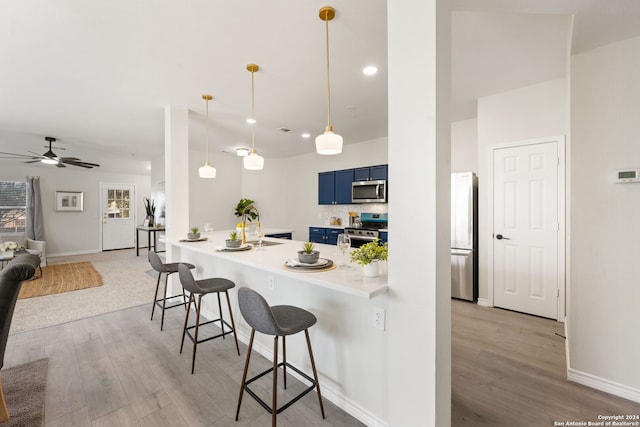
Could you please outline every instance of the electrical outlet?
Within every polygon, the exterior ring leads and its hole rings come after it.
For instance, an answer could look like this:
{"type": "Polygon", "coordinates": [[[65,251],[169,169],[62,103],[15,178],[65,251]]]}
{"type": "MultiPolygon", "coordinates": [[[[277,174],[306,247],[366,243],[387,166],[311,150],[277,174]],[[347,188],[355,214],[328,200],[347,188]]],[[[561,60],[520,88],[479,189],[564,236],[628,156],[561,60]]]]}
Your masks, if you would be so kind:
{"type": "Polygon", "coordinates": [[[268,289],[270,290],[274,290],[275,286],[275,279],[273,276],[269,276],[268,279],[267,284],[268,282],[268,289]]]}
{"type": "Polygon", "coordinates": [[[373,326],[379,329],[384,331],[385,329],[385,309],[376,307],[374,307],[373,312],[373,317],[372,322],[373,326]]]}

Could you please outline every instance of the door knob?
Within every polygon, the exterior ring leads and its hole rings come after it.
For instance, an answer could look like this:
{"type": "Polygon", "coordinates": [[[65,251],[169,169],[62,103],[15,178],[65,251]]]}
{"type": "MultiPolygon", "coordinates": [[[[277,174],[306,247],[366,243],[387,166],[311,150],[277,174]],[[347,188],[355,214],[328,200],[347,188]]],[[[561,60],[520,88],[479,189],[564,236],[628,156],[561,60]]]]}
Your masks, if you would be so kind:
{"type": "Polygon", "coordinates": [[[496,239],[501,240],[509,240],[511,239],[503,236],[504,235],[498,234],[496,235],[496,239]]]}

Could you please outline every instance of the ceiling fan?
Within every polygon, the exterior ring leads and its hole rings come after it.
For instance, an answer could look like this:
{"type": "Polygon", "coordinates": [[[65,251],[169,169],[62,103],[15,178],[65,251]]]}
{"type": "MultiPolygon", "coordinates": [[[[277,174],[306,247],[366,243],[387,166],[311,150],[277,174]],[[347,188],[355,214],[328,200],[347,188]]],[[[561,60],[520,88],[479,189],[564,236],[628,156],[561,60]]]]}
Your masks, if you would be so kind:
{"type": "Polygon", "coordinates": [[[45,137],[45,140],[49,142],[49,148],[47,152],[41,155],[31,151],[28,152],[33,154],[31,155],[18,154],[12,153],[0,152],[0,154],[8,155],[13,157],[0,157],[1,158],[9,158],[30,159],[23,163],[34,163],[39,162],[47,164],[52,164],[58,167],[66,167],[66,164],[86,168],[98,167],[101,165],[94,163],[84,162],[75,157],[58,157],[52,150],[52,143],[56,141],[57,139],[53,137],[45,137]]]}

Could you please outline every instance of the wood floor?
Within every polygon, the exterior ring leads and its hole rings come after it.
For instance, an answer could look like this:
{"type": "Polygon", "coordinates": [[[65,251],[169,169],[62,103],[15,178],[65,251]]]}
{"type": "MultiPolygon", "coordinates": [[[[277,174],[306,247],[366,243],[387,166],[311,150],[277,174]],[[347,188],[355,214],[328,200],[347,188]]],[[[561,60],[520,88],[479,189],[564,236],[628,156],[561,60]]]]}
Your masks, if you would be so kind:
{"type": "Polygon", "coordinates": [[[569,421],[598,422],[598,415],[640,415],[640,404],[597,391],[566,380],[565,340],[556,334],[564,335],[564,325],[555,321],[498,309],[481,307],[465,302],[453,300],[452,312],[452,426],[497,427],[523,427],[554,426],[554,421],[563,422],[569,421]]]}
{"type": "MultiPolygon", "coordinates": [[[[239,422],[234,421],[235,411],[247,346],[240,343],[241,356],[237,355],[233,339],[219,339],[198,345],[195,375],[191,375],[191,344],[187,339],[184,353],[179,355],[179,349],[184,311],[177,309],[166,312],[164,332],[160,332],[160,316],[155,316],[153,323],[149,319],[151,308],[149,304],[10,336],[5,357],[5,368],[45,357],[49,357],[49,367],[45,411],[45,427],[70,426],[172,426],[208,426],[212,427],[235,426],[271,426],[271,416],[245,392],[239,422]]],[[[363,425],[324,398],[326,421],[321,417],[316,393],[309,394],[278,416],[278,425],[284,427],[316,426],[359,427],[363,425]]],[[[265,358],[253,353],[249,375],[253,375],[271,366],[265,358]]],[[[289,376],[287,390],[278,395],[281,402],[301,388],[301,384],[289,376]]],[[[253,384],[267,402],[270,388],[269,375],[253,384]]]]}

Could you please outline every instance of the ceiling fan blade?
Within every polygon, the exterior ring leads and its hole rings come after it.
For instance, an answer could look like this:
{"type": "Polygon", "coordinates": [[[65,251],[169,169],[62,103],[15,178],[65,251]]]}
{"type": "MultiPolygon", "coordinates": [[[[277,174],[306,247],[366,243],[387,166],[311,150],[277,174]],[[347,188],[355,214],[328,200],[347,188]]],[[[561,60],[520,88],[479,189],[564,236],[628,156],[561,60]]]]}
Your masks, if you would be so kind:
{"type": "MultiPolygon", "coordinates": [[[[16,156],[12,158],[29,158],[29,159],[40,158],[40,155],[35,153],[34,153],[37,157],[32,156],[34,155],[29,155],[13,153],[4,152],[0,152],[0,154],[2,154],[12,156],[16,156]]],[[[11,158],[12,157],[5,157],[7,158],[11,158]]]]}
{"type": "Polygon", "coordinates": [[[25,163],[38,163],[42,161],[39,159],[34,159],[36,160],[32,160],[24,162],[25,163]]]}
{"type": "Polygon", "coordinates": [[[79,161],[62,159],[61,162],[62,163],[87,168],[99,167],[99,165],[97,164],[79,161]]]}
{"type": "Polygon", "coordinates": [[[66,167],[63,163],[59,162],[55,165],[60,168],[64,168],[66,167]]]}

